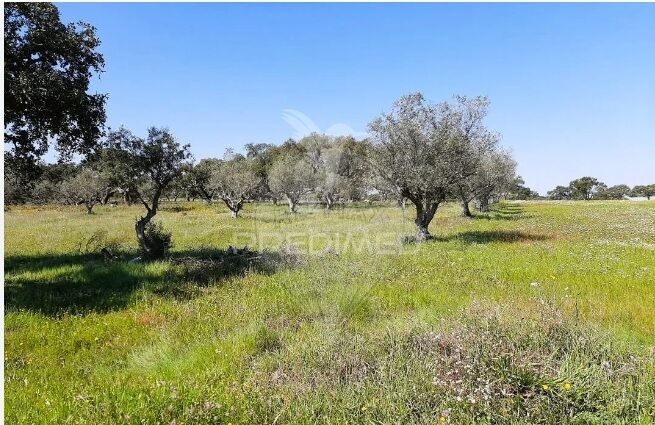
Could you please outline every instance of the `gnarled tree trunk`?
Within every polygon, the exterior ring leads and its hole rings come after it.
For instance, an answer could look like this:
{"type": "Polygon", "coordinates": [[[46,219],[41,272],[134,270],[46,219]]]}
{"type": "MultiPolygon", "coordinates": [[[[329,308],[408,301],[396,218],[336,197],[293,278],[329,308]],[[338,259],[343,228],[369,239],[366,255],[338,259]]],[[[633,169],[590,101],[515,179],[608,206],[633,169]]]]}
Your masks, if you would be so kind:
{"type": "Polygon", "coordinates": [[[127,190],[123,190],[123,198],[124,204],[129,205],[127,206],[131,205],[130,191],[126,189],[127,190]]]}
{"type": "Polygon", "coordinates": [[[151,208],[142,198],[141,200],[147,211],[146,215],[139,218],[135,224],[135,229],[140,248],[149,257],[153,255],[153,247],[151,247],[149,242],[145,235],[145,229],[157,212],[159,200],[161,193],[161,189],[158,189],[154,194],[151,208]]]}
{"type": "Polygon", "coordinates": [[[152,255],[152,250],[145,235],[145,231],[146,227],[151,220],[157,213],[149,209],[146,214],[137,221],[135,225],[135,229],[138,241],[141,249],[148,255],[152,255]]]}
{"type": "MultiPolygon", "coordinates": [[[[211,205],[213,200],[214,192],[210,193],[202,186],[198,188],[197,192],[204,201],[209,205],[211,205]]],[[[188,201],[193,197],[195,201],[195,196],[191,195],[192,194],[187,194],[187,201],[188,201]]]]}
{"type": "Polygon", "coordinates": [[[101,202],[102,205],[106,205],[109,201],[109,199],[113,196],[116,191],[112,188],[109,188],[109,186],[106,190],[101,202]]]}
{"type": "Polygon", "coordinates": [[[467,193],[467,192],[463,187],[459,186],[458,187],[458,194],[461,202],[462,208],[462,216],[467,217],[472,217],[471,210],[470,212],[469,204],[471,200],[471,198],[467,193]]]}
{"type": "Polygon", "coordinates": [[[334,204],[334,198],[333,194],[329,193],[324,194],[325,204],[327,210],[331,210],[333,208],[334,204]]]}
{"type": "Polygon", "coordinates": [[[440,200],[430,199],[423,199],[415,197],[408,193],[404,195],[415,204],[416,210],[416,214],[415,223],[417,227],[417,233],[416,238],[417,242],[423,242],[433,238],[432,237],[428,229],[429,225],[435,214],[440,203],[440,200]]]}
{"type": "Polygon", "coordinates": [[[243,206],[244,201],[243,197],[237,201],[235,201],[229,198],[225,197],[226,198],[222,198],[222,199],[228,208],[231,212],[231,217],[234,218],[238,218],[238,215],[243,206]]]}
{"type": "Polygon", "coordinates": [[[486,197],[481,197],[478,201],[478,207],[481,212],[488,212],[489,210],[489,199],[486,197]]]}
{"type": "Polygon", "coordinates": [[[289,213],[296,213],[296,209],[298,200],[295,196],[289,194],[285,194],[286,197],[288,202],[289,213]]]}
{"type": "Polygon", "coordinates": [[[469,203],[470,201],[466,199],[462,199],[462,215],[465,217],[472,217],[472,214],[469,207],[469,203]]]}

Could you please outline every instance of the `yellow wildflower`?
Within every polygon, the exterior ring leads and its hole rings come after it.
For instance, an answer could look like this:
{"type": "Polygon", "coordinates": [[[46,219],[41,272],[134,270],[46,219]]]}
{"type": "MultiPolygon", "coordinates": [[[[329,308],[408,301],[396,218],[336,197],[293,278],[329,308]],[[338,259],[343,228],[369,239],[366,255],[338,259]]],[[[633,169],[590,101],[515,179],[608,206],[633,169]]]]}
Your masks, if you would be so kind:
{"type": "Polygon", "coordinates": [[[543,390],[548,391],[550,387],[548,384],[543,384],[542,386],[543,390]]]}

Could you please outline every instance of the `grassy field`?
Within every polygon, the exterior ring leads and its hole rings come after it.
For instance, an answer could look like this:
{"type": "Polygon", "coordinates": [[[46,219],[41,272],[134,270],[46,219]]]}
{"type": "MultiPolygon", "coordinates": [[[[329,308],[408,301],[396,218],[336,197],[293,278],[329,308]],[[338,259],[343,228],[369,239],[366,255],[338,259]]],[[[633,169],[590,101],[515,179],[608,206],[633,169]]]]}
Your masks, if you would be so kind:
{"type": "Polygon", "coordinates": [[[224,207],[195,204],[167,204],[157,218],[174,234],[172,261],[146,263],[129,260],[137,256],[133,224],[140,207],[97,208],[97,214],[88,217],[81,209],[57,207],[13,207],[5,213],[5,421],[12,424],[59,423],[336,423],[505,423],[650,424],[655,418],[655,202],[503,202],[490,213],[462,219],[456,205],[445,205],[430,226],[436,240],[420,245],[401,245],[402,236],[414,233],[411,207],[405,212],[392,205],[355,205],[329,212],[303,205],[296,216],[285,214],[285,206],[248,204],[241,218],[233,221],[224,207]],[[224,252],[228,245],[248,246],[255,252],[248,261],[233,261],[224,252]],[[123,260],[106,261],[96,252],[105,245],[121,251],[123,260]]]}

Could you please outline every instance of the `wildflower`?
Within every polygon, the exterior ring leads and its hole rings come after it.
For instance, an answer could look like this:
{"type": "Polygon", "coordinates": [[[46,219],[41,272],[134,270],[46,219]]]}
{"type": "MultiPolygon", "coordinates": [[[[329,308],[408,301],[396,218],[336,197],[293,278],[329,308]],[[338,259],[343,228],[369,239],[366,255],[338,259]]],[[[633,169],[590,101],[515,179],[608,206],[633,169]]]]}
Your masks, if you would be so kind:
{"type": "Polygon", "coordinates": [[[550,387],[548,384],[544,384],[543,383],[542,388],[544,391],[548,391],[550,387]]]}
{"type": "Polygon", "coordinates": [[[569,383],[567,382],[563,384],[563,388],[566,390],[570,390],[572,387],[573,386],[569,383]]]}

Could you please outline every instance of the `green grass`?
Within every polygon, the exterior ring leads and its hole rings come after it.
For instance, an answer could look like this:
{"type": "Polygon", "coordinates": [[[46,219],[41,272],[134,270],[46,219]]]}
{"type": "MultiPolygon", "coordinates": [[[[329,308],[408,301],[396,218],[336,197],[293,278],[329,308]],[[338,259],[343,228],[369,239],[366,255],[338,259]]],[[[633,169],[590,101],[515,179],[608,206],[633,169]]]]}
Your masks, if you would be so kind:
{"type": "Polygon", "coordinates": [[[470,219],[461,218],[456,205],[444,205],[430,227],[436,240],[420,245],[401,245],[402,237],[413,233],[412,212],[388,205],[355,205],[329,212],[303,205],[298,215],[285,214],[285,207],[250,203],[237,221],[223,207],[194,204],[167,204],[157,217],[173,234],[173,259],[205,258],[192,268],[169,261],[147,263],[126,261],[137,256],[133,222],[142,211],[137,207],[100,208],[90,217],[80,209],[59,207],[13,207],[5,213],[5,419],[7,423],[652,423],[655,419],[655,215],[655,202],[503,202],[493,212],[470,219]],[[224,250],[230,245],[247,245],[265,260],[265,267],[239,262],[225,266],[224,250]],[[107,263],[93,251],[105,245],[120,246],[125,260],[107,263]]]}

